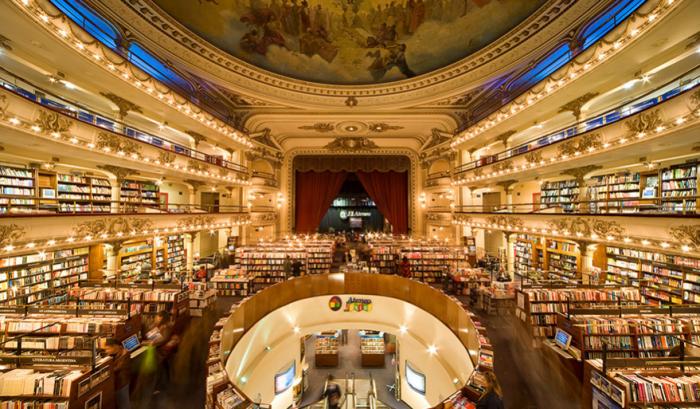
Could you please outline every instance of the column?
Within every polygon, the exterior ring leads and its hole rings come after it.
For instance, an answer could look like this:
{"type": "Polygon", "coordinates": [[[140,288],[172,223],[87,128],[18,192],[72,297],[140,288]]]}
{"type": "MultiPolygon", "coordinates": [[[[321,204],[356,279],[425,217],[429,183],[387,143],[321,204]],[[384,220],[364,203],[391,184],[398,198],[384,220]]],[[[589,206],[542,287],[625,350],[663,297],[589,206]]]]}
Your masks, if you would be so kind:
{"type": "Polygon", "coordinates": [[[507,252],[506,256],[507,264],[506,270],[511,278],[515,277],[514,276],[515,270],[515,252],[516,234],[513,232],[505,232],[506,237],[507,241],[507,252]]]}

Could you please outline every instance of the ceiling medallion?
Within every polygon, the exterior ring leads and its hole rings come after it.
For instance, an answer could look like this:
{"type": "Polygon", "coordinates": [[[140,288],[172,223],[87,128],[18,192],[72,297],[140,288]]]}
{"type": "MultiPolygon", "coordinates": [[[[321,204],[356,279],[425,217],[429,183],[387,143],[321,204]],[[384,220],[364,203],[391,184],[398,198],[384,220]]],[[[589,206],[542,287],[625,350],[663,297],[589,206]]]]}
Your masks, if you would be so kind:
{"type": "Polygon", "coordinates": [[[305,130],[312,130],[320,133],[324,133],[331,132],[335,130],[335,126],[331,123],[315,123],[311,125],[307,125],[299,126],[298,129],[305,130]]]}
{"type": "Polygon", "coordinates": [[[373,141],[366,137],[338,137],[323,148],[333,151],[353,151],[370,150],[378,148],[378,147],[373,141]]]}

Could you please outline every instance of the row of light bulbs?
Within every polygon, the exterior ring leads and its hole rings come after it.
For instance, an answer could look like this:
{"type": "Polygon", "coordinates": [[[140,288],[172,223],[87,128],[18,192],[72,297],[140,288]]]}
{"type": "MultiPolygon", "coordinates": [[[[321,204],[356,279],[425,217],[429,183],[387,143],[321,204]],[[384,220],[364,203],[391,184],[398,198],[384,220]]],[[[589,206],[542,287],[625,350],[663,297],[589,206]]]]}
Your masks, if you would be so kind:
{"type": "MultiPolygon", "coordinates": [[[[180,165],[176,163],[163,163],[157,158],[152,158],[135,153],[127,154],[122,151],[114,151],[108,147],[99,148],[92,142],[86,142],[74,136],[67,137],[68,142],[73,145],[109,155],[114,155],[121,158],[134,161],[147,163],[165,168],[172,169],[182,172],[221,180],[232,183],[246,186],[251,185],[251,181],[242,179],[234,176],[226,176],[215,174],[211,172],[190,168],[184,165],[180,165]]],[[[44,130],[38,125],[29,123],[15,116],[5,119],[0,119],[0,121],[5,121],[17,128],[30,131],[39,136],[45,136],[44,130]]],[[[51,132],[49,135],[55,140],[62,140],[64,134],[57,132],[51,132]]]]}
{"type": "MultiPolygon", "coordinates": [[[[525,233],[559,236],[575,239],[587,239],[593,241],[604,241],[609,243],[620,242],[631,245],[641,245],[645,247],[651,247],[649,246],[659,247],[663,249],[670,249],[673,245],[665,241],[654,241],[642,238],[631,238],[626,236],[622,237],[613,235],[607,235],[602,237],[594,232],[587,236],[580,232],[572,233],[566,229],[561,231],[554,229],[521,227],[488,223],[460,221],[461,220],[452,220],[453,224],[478,228],[507,230],[525,233]]],[[[689,252],[693,249],[685,244],[676,245],[679,250],[685,253],[689,252]]]]}
{"type": "Polygon", "coordinates": [[[147,80],[141,80],[131,73],[133,69],[128,61],[123,59],[118,65],[110,61],[104,46],[99,41],[95,40],[91,43],[85,43],[72,34],[73,26],[69,23],[70,19],[62,15],[58,17],[50,17],[43,11],[39,5],[33,5],[33,0],[21,0],[21,4],[37,17],[45,26],[71,47],[108,70],[117,76],[158,99],[211,129],[229,137],[238,143],[250,147],[254,147],[248,136],[212,116],[188,101],[183,97],[178,102],[177,94],[166,86],[145,73],[147,80]],[[57,25],[56,20],[68,28],[57,25]],[[61,17],[65,17],[65,21],[61,22],[61,17]],[[161,91],[157,88],[165,89],[167,91],[161,91]],[[118,66],[124,66],[123,70],[118,66]]]}
{"type": "Polygon", "coordinates": [[[120,232],[111,235],[104,233],[96,236],[88,235],[79,238],[74,236],[70,236],[63,239],[50,239],[43,243],[39,242],[30,242],[20,246],[11,243],[2,248],[2,251],[9,252],[22,249],[49,248],[60,245],[68,244],[87,243],[97,240],[101,241],[119,239],[125,237],[130,237],[147,235],[152,234],[154,235],[176,233],[182,233],[195,230],[215,230],[252,224],[250,220],[240,220],[227,223],[221,223],[203,224],[184,227],[184,226],[168,228],[158,228],[150,230],[148,229],[141,231],[132,230],[127,234],[120,232]]]}
{"type": "Polygon", "coordinates": [[[453,149],[459,145],[473,138],[503,122],[525,109],[535,104],[538,100],[542,99],[556,91],[602,63],[606,59],[614,55],[623,48],[625,44],[630,42],[653,23],[663,13],[669,10],[674,2],[673,0],[668,0],[659,3],[655,10],[646,15],[646,19],[636,28],[628,27],[630,31],[607,47],[601,41],[594,57],[577,69],[575,59],[569,63],[569,73],[556,81],[551,76],[544,80],[545,85],[542,91],[536,92],[533,88],[522,98],[523,102],[514,101],[508,104],[500,111],[491,115],[465,131],[450,144],[453,149]]]}
{"type": "Polygon", "coordinates": [[[633,137],[622,136],[615,140],[606,141],[598,147],[591,146],[584,151],[577,151],[572,155],[564,154],[560,154],[553,156],[548,159],[543,159],[538,162],[533,162],[515,166],[509,169],[495,170],[478,176],[464,177],[450,183],[454,186],[461,185],[471,182],[481,181],[502,176],[542,167],[561,162],[566,162],[573,158],[577,158],[600,153],[614,147],[637,142],[649,137],[654,136],[671,128],[679,126],[690,120],[700,117],[700,108],[692,114],[679,116],[667,125],[661,125],[650,131],[638,133],[633,137]]]}

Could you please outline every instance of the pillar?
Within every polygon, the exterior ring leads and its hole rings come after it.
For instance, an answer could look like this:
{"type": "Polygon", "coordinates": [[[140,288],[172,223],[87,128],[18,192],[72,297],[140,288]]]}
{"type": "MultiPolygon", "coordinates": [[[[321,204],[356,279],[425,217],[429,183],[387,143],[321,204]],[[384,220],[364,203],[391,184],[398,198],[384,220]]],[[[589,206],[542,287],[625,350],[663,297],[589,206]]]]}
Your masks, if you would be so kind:
{"type": "Polygon", "coordinates": [[[507,246],[506,257],[507,263],[506,270],[511,278],[515,277],[514,276],[515,270],[515,252],[516,234],[512,232],[503,232],[506,236],[507,242],[507,246]]]}

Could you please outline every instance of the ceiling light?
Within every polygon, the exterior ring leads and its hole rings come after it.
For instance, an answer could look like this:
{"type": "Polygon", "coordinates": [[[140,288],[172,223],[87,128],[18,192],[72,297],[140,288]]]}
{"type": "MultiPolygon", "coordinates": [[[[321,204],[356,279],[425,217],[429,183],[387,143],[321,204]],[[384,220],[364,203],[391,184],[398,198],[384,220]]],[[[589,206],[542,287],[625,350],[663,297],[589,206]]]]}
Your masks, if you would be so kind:
{"type": "Polygon", "coordinates": [[[63,85],[68,89],[71,90],[77,89],[76,88],[75,84],[72,83],[67,81],[63,81],[63,85]]]}
{"type": "Polygon", "coordinates": [[[623,87],[624,89],[628,90],[634,87],[634,83],[635,84],[637,80],[635,79],[636,80],[631,80],[624,84],[623,87]]]}
{"type": "Polygon", "coordinates": [[[429,354],[434,355],[437,353],[437,347],[434,345],[430,345],[427,350],[429,354]]]}

